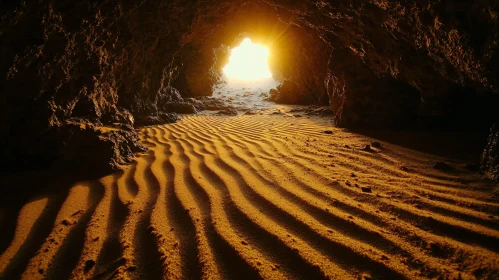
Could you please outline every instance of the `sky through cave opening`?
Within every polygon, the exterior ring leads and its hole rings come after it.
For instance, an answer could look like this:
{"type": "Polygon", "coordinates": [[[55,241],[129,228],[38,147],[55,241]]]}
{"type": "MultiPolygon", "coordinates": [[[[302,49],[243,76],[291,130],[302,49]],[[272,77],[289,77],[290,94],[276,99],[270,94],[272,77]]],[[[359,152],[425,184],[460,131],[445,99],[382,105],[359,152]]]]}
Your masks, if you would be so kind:
{"type": "Polygon", "coordinates": [[[252,107],[269,106],[264,99],[268,96],[270,89],[275,88],[280,84],[275,80],[269,66],[269,59],[271,55],[269,48],[259,44],[253,43],[250,38],[245,38],[240,45],[232,49],[230,55],[228,63],[223,69],[223,79],[214,89],[214,95],[218,97],[230,99],[242,103],[239,105],[247,105],[252,107]]]}
{"type": "Polygon", "coordinates": [[[251,80],[258,80],[271,78],[272,74],[269,69],[268,60],[270,53],[269,49],[266,47],[252,42],[250,38],[245,38],[239,46],[232,49],[228,64],[222,69],[228,79],[235,79],[248,81],[251,80]]]}

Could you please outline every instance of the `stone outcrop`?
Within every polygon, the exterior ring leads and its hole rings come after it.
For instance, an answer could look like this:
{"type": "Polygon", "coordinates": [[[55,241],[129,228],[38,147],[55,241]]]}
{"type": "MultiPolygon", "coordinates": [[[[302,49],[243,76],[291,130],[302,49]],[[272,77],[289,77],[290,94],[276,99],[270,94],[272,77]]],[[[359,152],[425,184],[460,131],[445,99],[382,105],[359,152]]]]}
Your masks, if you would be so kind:
{"type": "Polygon", "coordinates": [[[483,171],[485,172],[486,176],[494,180],[499,180],[499,124],[494,124],[490,130],[490,134],[487,141],[487,144],[482,155],[481,162],[481,166],[483,171]]]}

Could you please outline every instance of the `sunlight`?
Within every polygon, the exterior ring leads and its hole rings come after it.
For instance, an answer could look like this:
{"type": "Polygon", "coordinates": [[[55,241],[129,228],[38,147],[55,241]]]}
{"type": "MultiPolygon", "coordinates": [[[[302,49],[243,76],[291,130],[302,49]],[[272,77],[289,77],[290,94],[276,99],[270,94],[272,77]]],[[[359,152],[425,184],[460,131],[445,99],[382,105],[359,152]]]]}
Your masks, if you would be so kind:
{"type": "Polygon", "coordinates": [[[268,66],[268,58],[270,54],[269,50],[264,46],[252,43],[250,39],[246,37],[239,47],[232,49],[230,59],[229,57],[229,62],[223,70],[226,76],[231,79],[252,80],[270,78],[272,75],[268,66]]]}

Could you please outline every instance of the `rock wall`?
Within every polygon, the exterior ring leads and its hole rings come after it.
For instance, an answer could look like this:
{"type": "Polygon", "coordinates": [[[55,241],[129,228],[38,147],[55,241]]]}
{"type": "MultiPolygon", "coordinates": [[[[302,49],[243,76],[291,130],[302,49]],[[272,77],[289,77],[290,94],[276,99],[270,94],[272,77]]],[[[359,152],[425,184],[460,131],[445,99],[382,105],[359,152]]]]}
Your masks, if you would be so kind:
{"type": "MultiPolygon", "coordinates": [[[[416,90],[420,96],[420,104],[412,104],[408,107],[418,106],[417,116],[446,116],[455,117],[464,113],[459,110],[466,102],[457,105],[453,100],[457,92],[464,93],[472,99],[479,95],[480,100],[476,101],[477,105],[488,104],[492,94],[498,92],[498,69],[499,3],[494,1],[394,1],[372,0],[366,1],[265,1],[281,9],[289,19],[289,14],[296,15],[295,23],[300,26],[313,29],[330,45],[332,52],[329,62],[329,73],[325,79],[335,114],[335,123],[344,126],[363,124],[372,120],[375,124],[382,123],[386,116],[382,112],[388,107],[404,107],[405,99],[414,100],[416,90]],[[384,101],[385,95],[391,96],[397,92],[405,97],[392,101],[384,101]],[[366,109],[370,111],[371,118],[362,118],[366,109]]],[[[478,112],[480,108],[467,108],[468,112],[472,110],[478,112]]],[[[486,118],[494,117],[489,113],[486,118]]]]}
{"type": "Polygon", "coordinates": [[[486,176],[494,180],[499,180],[499,124],[494,124],[490,130],[490,134],[487,141],[487,144],[482,155],[481,162],[481,166],[483,171],[485,172],[486,176]]]}
{"type": "MultiPolygon", "coordinates": [[[[394,1],[376,0],[357,1],[239,0],[200,1],[170,0],[115,1],[42,0],[38,1],[5,1],[0,4],[0,28],[2,59],[0,63],[2,152],[8,156],[10,162],[24,163],[49,158],[64,158],[64,151],[74,138],[59,136],[72,125],[92,123],[96,136],[101,126],[112,126],[132,135],[135,119],[145,123],[177,119],[170,112],[178,110],[173,104],[184,104],[183,96],[211,95],[211,89],[220,77],[220,71],[229,54],[228,50],[247,35],[269,46],[275,54],[271,61],[271,68],[282,84],[271,96],[277,102],[310,104],[315,103],[330,103],[334,112],[334,122],[339,126],[402,126],[412,122],[436,122],[488,126],[499,118],[497,112],[499,85],[499,2],[492,0],[467,1],[447,0],[394,1]]],[[[193,107],[182,105],[182,111],[193,107]]]]}

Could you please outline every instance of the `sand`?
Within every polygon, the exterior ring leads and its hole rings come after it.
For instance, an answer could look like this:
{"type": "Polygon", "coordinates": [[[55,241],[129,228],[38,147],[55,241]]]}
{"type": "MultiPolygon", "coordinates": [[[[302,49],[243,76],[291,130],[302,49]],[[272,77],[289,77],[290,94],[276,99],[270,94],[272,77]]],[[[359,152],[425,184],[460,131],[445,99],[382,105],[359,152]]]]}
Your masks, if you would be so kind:
{"type": "Polygon", "coordinates": [[[377,139],[331,127],[326,117],[295,117],[291,114],[258,115],[220,116],[186,116],[176,124],[145,127],[140,130],[141,140],[151,149],[122,171],[96,180],[69,183],[62,189],[32,198],[13,210],[13,206],[3,205],[0,211],[0,226],[4,232],[0,244],[0,278],[5,279],[195,279],[320,279],[324,278],[337,279],[499,279],[499,206],[498,187],[464,168],[465,161],[440,157],[381,141],[381,147],[366,151],[361,148],[377,139]],[[434,170],[433,163],[444,160],[454,168],[450,171],[434,170]]]}

